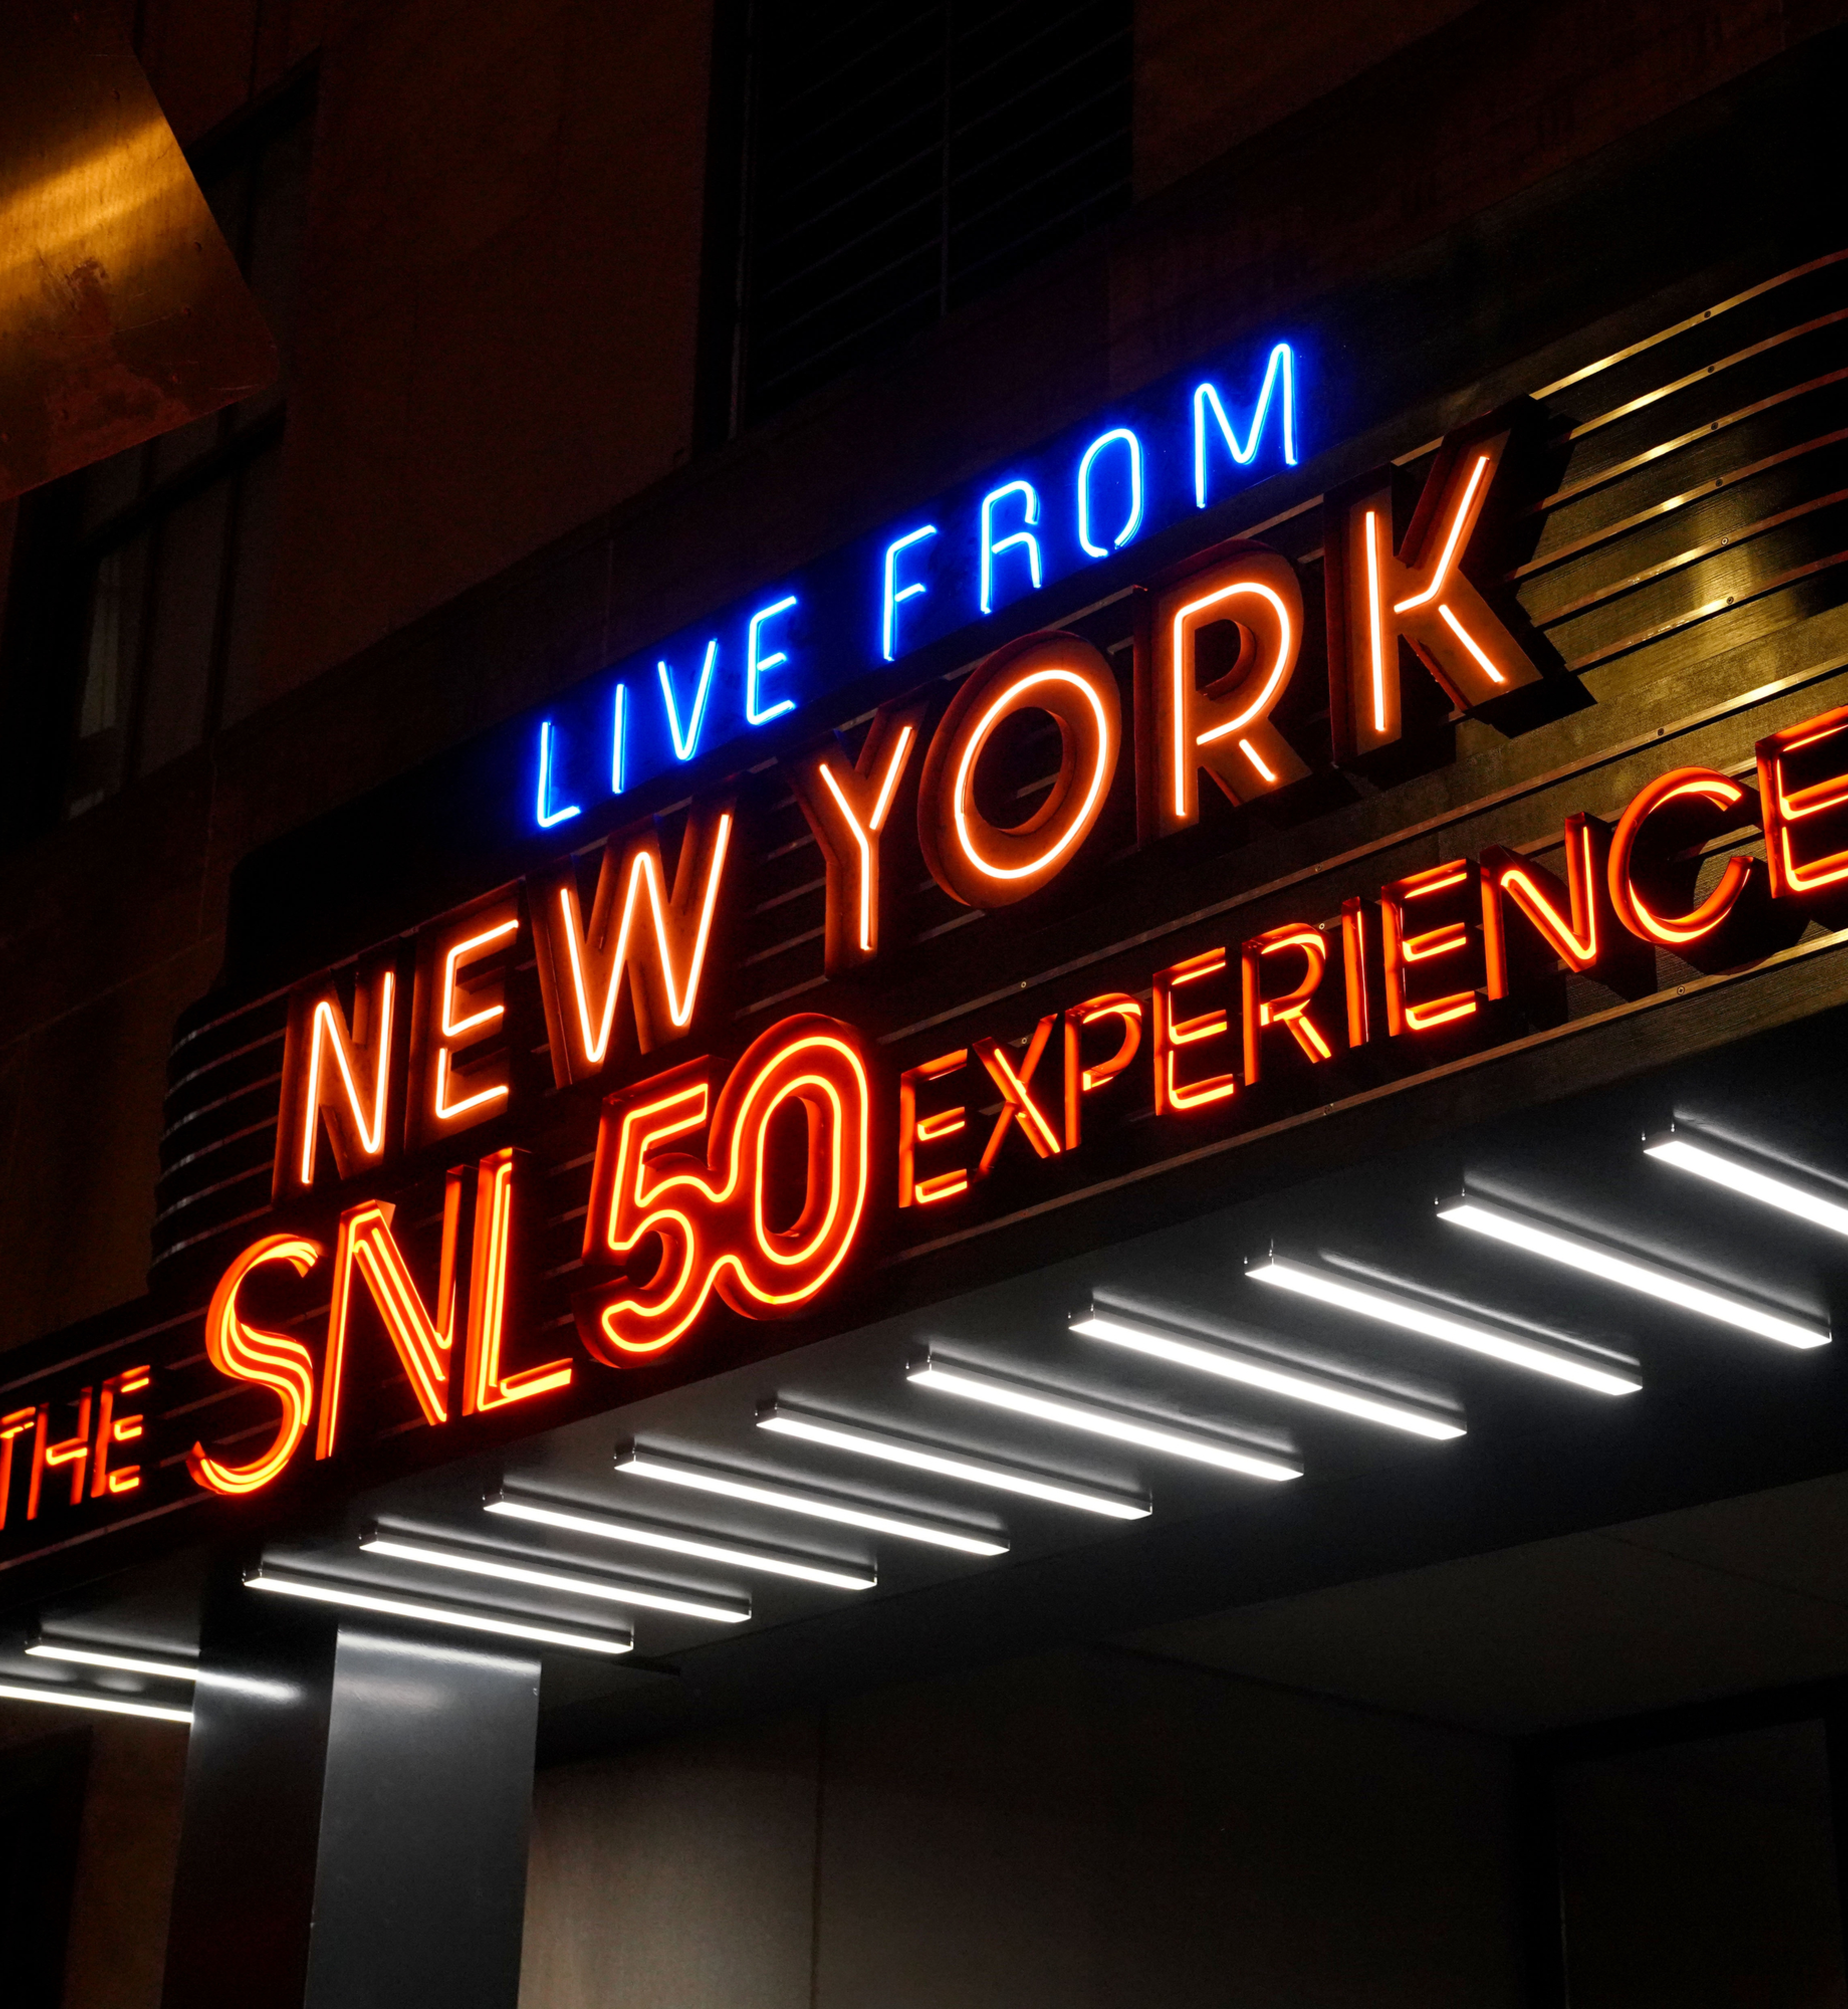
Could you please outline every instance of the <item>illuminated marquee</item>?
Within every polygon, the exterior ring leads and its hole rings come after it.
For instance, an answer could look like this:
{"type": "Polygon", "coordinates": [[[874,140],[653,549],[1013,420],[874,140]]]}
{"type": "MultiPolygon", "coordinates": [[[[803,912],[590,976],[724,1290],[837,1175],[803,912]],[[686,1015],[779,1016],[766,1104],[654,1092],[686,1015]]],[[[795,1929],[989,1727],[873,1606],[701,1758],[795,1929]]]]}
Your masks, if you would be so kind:
{"type": "MultiPolygon", "coordinates": [[[[1556,845],[1433,856],[1374,888],[1214,942],[1199,928],[1142,962],[1039,997],[1028,1023],[976,1022],[935,1053],[915,1037],[899,1065],[857,1024],[859,984],[897,936],[888,906],[922,870],[963,908],[993,912],[1036,897],[1106,846],[1152,845],[1199,823],[1202,776],[1235,806],[1280,795],[1311,773],[1293,682],[1325,629],[1336,753],[1363,761],[1406,729],[1402,679],[1414,676],[1450,703],[1488,703],[1540,675],[1465,569],[1513,430],[1504,414],[1447,440],[1409,511],[1386,476],[1358,482],[1326,506],[1326,604],[1309,607],[1289,558],[1255,539],[1222,541],[1136,588],[1128,678],[1081,635],[1043,632],[1004,642],[961,677],[887,701],[859,733],[796,748],[777,767],[817,843],[823,869],[825,969],[844,1015],[788,1012],[742,1043],[724,998],[728,920],[752,898],[758,842],[745,783],[693,800],[674,835],[651,823],[614,831],[290,994],[272,1177],[276,1217],[221,1272],[204,1317],[204,1362],[239,1401],[233,1431],[200,1423],[177,1444],[147,1442],[158,1362],[140,1359],[0,1414],[0,1529],[123,1499],[176,1465],[204,1494],[245,1497],[377,1442],[376,1391],[392,1391],[391,1431],[469,1431],[588,1399],[607,1369],[648,1368],[723,1320],[799,1316],[831,1299],[878,1249],[1082,1181],[1131,1129],[1158,1153],[1430,1067],[1556,1016],[1568,979],[1634,998],[1652,985],[1659,951],[1699,968],[1738,968],[1848,885],[1848,707],[1773,733],[1745,775],[1683,766],[1563,822],[1556,845]],[[533,1311],[544,1181],[551,1219],[579,1238],[543,1322],[533,1311]],[[1033,731],[1059,749],[1050,778],[1015,789],[1005,746],[1033,731]],[[579,1142],[536,1164],[533,1136],[549,1125],[579,1142]]],[[[1132,546],[1161,491],[1159,455],[1127,423],[1087,438],[1068,487],[1077,542],[1089,560],[1132,546]]],[[[1055,562],[1049,494],[1025,474],[975,498],[969,579],[985,605],[1033,591],[1055,562]]],[[[1220,393],[1189,395],[1188,506],[1275,441],[1294,454],[1294,373],[1280,349],[1242,422],[1220,393]]],[[[754,608],[741,634],[743,714],[754,724],[788,713],[802,667],[799,592],[754,608]]],[[[878,636],[895,660],[936,590],[948,526],[932,523],[880,547],[878,636]]],[[[676,755],[691,759],[714,714],[718,644],[659,662],[660,708],[676,755]]],[[[539,820],[565,825],[586,813],[550,727],[540,736],[539,820]]],[[[611,792],[627,786],[639,695],[625,685],[611,694],[611,792]]]]}

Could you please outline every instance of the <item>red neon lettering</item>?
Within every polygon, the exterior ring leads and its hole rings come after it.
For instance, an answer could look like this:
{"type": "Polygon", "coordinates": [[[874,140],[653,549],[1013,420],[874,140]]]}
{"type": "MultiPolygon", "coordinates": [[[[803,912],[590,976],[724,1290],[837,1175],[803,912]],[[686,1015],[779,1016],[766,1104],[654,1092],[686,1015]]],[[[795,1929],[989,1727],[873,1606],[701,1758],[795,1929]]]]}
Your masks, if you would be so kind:
{"type": "Polygon", "coordinates": [[[240,1315],[238,1295],[246,1279],[253,1270],[269,1263],[285,1263],[303,1276],[323,1253],[319,1245],[298,1235],[278,1234],[260,1239],[234,1259],[217,1286],[206,1316],[205,1341],[208,1359],[221,1375],[266,1388],[277,1397],[282,1408],[275,1436],[267,1450],[248,1464],[231,1467],[211,1457],[200,1443],[195,1443],[186,1458],[189,1469],[197,1484],[214,1493],[236,1495],[250,1493],[271,1483],[284,1469],[306,1431],[314,1398],[314,1363],[307,1348],[292,1338],[251,1327],[240,1315]]]}
{"type": "Polygon", "coordinates": [[[873,715],[856,761],[851,767],[837,750],[789,764],[785,771],[797,800],[823,855],[826,871],[824,969],[830,976],[842,974],[876,956],[879,940],[881,838],[905,771],[919,742],[924,706],[884,707],[873,715]]]}
{"type": "Polygon", "coordinates": [[[1303,778],[1310,771],[1269,720],[1297,665],[1303,631],[1302,595],[1294,567],[1283,555],[1255,541],[1236,540],[1219,547],[1207,564],[1149,597],[1145,618],[1138,623],[1136,669],[1138,836],[1145,843],[1190,825],[1198,819],[1198,775],[1205,771],[1233,803],[1248,802],[1303,778]],[[1236,624],[1240,647],[1234,663],[1202,689],[1196,666],[1202,632],[1223,622],[1236,624]]]}
{"type": "Polygon", "coordinates": [[[1051,880],[1076,854],[1103,808],[1119,753],[1120,703],[1115,677],[1099,651],[1076,636],[1056,632],[1026,637],[995,652],[965,679],[932,737],[922,772],[919,805],[919,834],[927,866],[943,890],[963,905],[991,910],[1023,899],[1051,880]],[[990,824],[976,806],[974,782],[982,752],[1004,721],[1018,712],[1035,709],[1051,715],[1060,729],[1062,760],[1052,787],[1038,810],[1018,826],[1003,828],[990,824]]]}
{"type": "Polygon", "coordinates": [[[929,1205],[947,1199],[967,1189],[970,1181],[965,1167],[959,1167],[919,1181],[915,1175],[916,1148],[946,1140],[965,1129],[966,1111],[962,1105],[942,1110],[920,1119],[916,1111],[918,1086],[959,1071],[966,1065],[969,1052],[965,1047],[905,1071],[901,1075],[898,1153],[898,1203],[901,1207],[929,1205]]]}
{"type": "Polygon", "coordinates": [[[1501,846],[1489,846],[1478,856],[1487,997],[1493,1001],[1509,995],[1510,984],[1505,909],[1510,903],[1528,919],[1543,944],[1570,973],[1583,974],[1605,960],[1609,947],[1600,911],[1605,899],[1611,831],[1596,818],[1576,813],[1567,818],[1563,838],[1567,877],[1564,881],[1523,854],[1501,846]]]}
{"type": "Polygon", "coordinates": [[[1066,1150],[1077,1150],[1082,1139],[1082,1099],[1124,1072],[1135,1057],[1142,1039],[1142,1007],[1136,998],[1121,993],[1107,993],[1088,1000],[1065,1012],[1064,1037],[1064,1142],[1066,1150]],[[1088,1068],[1082,1063],[1082,1029],[1111,1017],[1120,1021],[1120,1035],[1117,1048],[1106,1060],[1088,1068]]]}
{"type": "Polygon", "coordinates": [[[1765,864],[1755,857],[1733,856],[1708,897],[1678,912],[1662,911],[1663,898],[1690,898],[1699,860],[1686,854],[1702,835],[1758,825],[1758,801],[1749,789],[1712,770],[1689,767],[1671,771],[1643,787],[1626,809],[1613,836],[1606,873],[1613,908],[1626,928],[1644,941],[1682,951],[1712,935],[1732,913],[1749,888],[1761,881],[1765,864]],[[1651,856],[1639,856],[1647,827],[1650,834],[1651,856]]]}
{"type": "Polygon", "coordinates": [[[467,1320],[466,1352],[463,1382],[463,1413],[482,1413],[567,1387],[573,1379],[573,1363],[561,1359],[505,1376],[501,1365],[506,1320],[516,1164],[522,1154],[508,1148],[483,1158],[478,1168],[467,1320]]]}
{"type": "Polygon", "coordinates": [[[497,1043],[507,1011],[499,974],[479,967],[511,950],[521,926],[516,898],[511,892],[473,906],[465,916],[424,931],[418,946],[406,1142],[414,1150],[495,1115],[506,1105],[510,1093],[504,1048],[497,1043]],[[458,1054],[471,1055],[467,1065],[458,1065],[458,1054]]]}
{"type": "Polygon", "coordinates": [[[604,845],[589,927],[582,921],[575,868],[569,864],[542,885],[535,903],[537,960],[555,1079],[561,1087],[596,1075],[611,1057],[618,999],[627,977],[639,1051],[645,1053],[689,1030],[696,1011],[735,818],[728,806],[696,807],[688,815],[670,896],[657,836],[652,827],[620,843],[614,837],[604,845]]]}
{"type": "Polygon", "coordinates": [[[151,1367],[143,1364],[108,1377],[101,1388],[94,1449],[91,1462],[90,1497],[94,1499],[136,1490],[140,1484],[140,1465],[110,1466],[112,1447],[138,1441],[143,1435],[145,1417],[140,1414],[126,1415],[117,1412],[119,1398],[142,1393],[151,1385],[151,1367]]]}
{"type": "Polygon", "coordinates": [[[1467,861],[1457,860],[1403,877],[1382,888],[1380,898],[1385,998],[1389,1035],[1427,1031],[1467,1018],[1478,1010],[1478,996],[1474,987],[1416,1001],[1407,994],[1408,973],[1418,965],[1439,961],[1469,949],[1473,921],[1453,920],[1413,934],[1406,933],[1406,909],[1412,902],[1460,889],[1471,891],[1476,868],[1467,861]]]}
{"type": "Polygon", "coordinates": [[[1237,1086],[1235,1076],[1229,1073],[1183,1083],[1175,1072],[1176,1053],[1182,1047],[1224,1036],[1228,1030],[1227,1013],[1222,1008],[1181,1022],[1173,1017],[1174,991],[1224,971],[1227,965],[1226,951],[1222,948],[1203,952],[1156,974],[1152,991],[1152,1036],[1155,1078],[1154,1104],[1157,1114],[1188,1111],[1233,1096],[1237,1086]]]}
{"type": "Polygon", "coordinates": [[[1372,1036],[1366,939],[1366,916],[1368,902],[1357,895],[1344,902],[1340,911],[1348,1046],[1354,1049],[1366,1044],[1372,1036]]]}
{"type": "Polygon", "coordinates": [[[1319,930],[1305,923],[1283,925],[1246,941],[1241,951],[1242,1028],[1245,1081],[1248,1086],[1261,1079],[1262,1033],[1274,1026],[1287,1029],[1305,1057],[1313,1065],[1332,1059],[1333,1050],[1309,1013],[1310,1004],[1323,978],[1327,961],[1327,946],[1319,930]],[[1297,955],[1303,958],[1303,973],[1294,989],[1269,997],[1264,993],[1262,966],[1266,957],[1297,955]]]}
{"type": "Polygon", "coordinates": [[[345,1180],[381,1162],[385,1152],[398,977],[389,956],[356,977],[352,1029],[349,1029],[332,983],[325,980],[300,987],[291,999],[285,1054],[274,1190],[277,1198],[291,1190],[306,1190],[314,1183],[317,1136],[324,1125],[339,1179],[345,1180]]]}
{"type": "Polygon", "coordinates": [[[0,1416],[0,1529],[6,1525],[11,1498],[15,1440],[35,1425],[37,1415],[37,1407],[29,1406],[0,1416]]]}
{"type": "Polygon", "coordinates": [[[611,1365],[623,1366],[668,1348],[691,1327],[714,1288],[733,1310],[754,1319],[785,1315],[812,1299],[837,1273],[858,1234],[869,1188],[870,1092],[866,1071],[851,1029],[818,1015],[795,1015],[759,1036],[732,1069],[713,1107],[706,1153],[657,1153],[658,1144],[699,1128],[706,1106],[706,1062],[695,1062],[608,1099],[601,1121],[586,1226],[586,1260],[621,1263],[652,1236],[662,1247],[654,1274],[639,1288],[625,1284],[579,1320],[586,1345],[611,1365]],[[768,1164],[770,1128],[779,1111],[795,1104],[805,1113],[808,1142],[802,1206],[791,1226],[774,1226],[768,1164]]]}
{"type": "Polygon", "coordinates": [[[1775,898],[1800,897],[1827,890],[1848,879],[1848,849],[1840,849],[1800,861],[1795,844],[1795,826],[1848,806],[1848,774],[1838,771],[1793,791],[1787,784],[1786,763],[1836,739],[1848,729],[1848,707],[1839,707],[1772,735],[1758,742],[1756,750],[1761,812],[1766,839],[1770,888],[1775,898]]]}
{"type": "Polygon", "coordinates": [[[1329,498],[1324,518],[1332,717],[1337,760],[1351,760],[1398,739],[1402,729],[1400,643],[1407,643],[1456,706],[1467,709],[1537,680],[1539,671],[1462,570],[1461,563],[1509,441],[1506,422],[1493,420],[1444,441],[1400,544],[1394,544],[1394,470],[1388,469],[1329,498]]]}
{"type": "Polygon", "coordinates": [[[46,1471],[70,1466],[69,1501],[73,1507],[83,1498],[85,1469],[90,1452],[90,1432],[93,1407],[93,1390],[85,1387],[78,1399],[78,1419],[76,1431],[70,1437],[54,1443],[50,1436],[51,1405],[41,1405],[37,1410],[27,1504],[27,1520],[37,1519],[41,1499],[41,1484],[46,1471]]]}
{"type": "Polygon", "coordinates": [[[426,1422],[434,1426],[448,1417],[447,1385],[455,1314],[455,1257],[462,1175],[451,1172],[447,1182],[441,1258],[435,1316],[427,1308],[391,1228],[395,1206],[373,1199],[348,1210],[341,1215],[335,1250],[333,1285],[315,1451],[317,1460],[331,1456],[336,1445],[356,1275],[363,1282],[403,1366],[426,1422]]]}
{"type": "Polygon", "coordinates": [[[1059,1134],[1032,1095],[1029,1084],[1060,1018],[1055,1012],[1039,1021],[1018,1072],[1004,1044],[993,1038],[978,1039],[971,1050],[1002,1093],[1003,1103],[978,1165],[978,1177],[989,1172],[1008,1131],[1016,1122],[1038,1158],[1060,1154],[1062,1146],[1059,1134]]]}

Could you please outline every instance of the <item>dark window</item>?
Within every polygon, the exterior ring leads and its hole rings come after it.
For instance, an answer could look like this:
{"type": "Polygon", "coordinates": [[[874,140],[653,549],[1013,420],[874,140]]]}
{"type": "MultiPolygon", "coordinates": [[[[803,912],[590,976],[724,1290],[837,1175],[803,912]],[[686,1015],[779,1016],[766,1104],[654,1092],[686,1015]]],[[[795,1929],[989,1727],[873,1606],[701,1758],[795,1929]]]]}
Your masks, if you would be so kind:
{"type": "Polygon", "coordinates": [[[1131,199],[1131,10],[1128,0],[1020,0],[984,5],[963,0],[817,8],[798,0],[751,0],[745,25],[742,250],[735,266],[728,390],[730,430],[749,423],[905,340],[1128,207],[1131,199]]]}
{"type": "Polygon", "coordinates": [[[36,609],[11,609],[6,664],[14,718],[30,719],[38,751],[23,795],[36,804],[27,827],[61,813],[74,815],[194,747],[259,701],[260,622],[275,540],[278,484],[296,282],[306,203],[312,81],[303,79],[239,120],[193,157],[194,172],[279,344],[283,367],[274,384],[243,402],[96,465],[29,499],[20,522],[19,558],[38,572],[36,609]]]}

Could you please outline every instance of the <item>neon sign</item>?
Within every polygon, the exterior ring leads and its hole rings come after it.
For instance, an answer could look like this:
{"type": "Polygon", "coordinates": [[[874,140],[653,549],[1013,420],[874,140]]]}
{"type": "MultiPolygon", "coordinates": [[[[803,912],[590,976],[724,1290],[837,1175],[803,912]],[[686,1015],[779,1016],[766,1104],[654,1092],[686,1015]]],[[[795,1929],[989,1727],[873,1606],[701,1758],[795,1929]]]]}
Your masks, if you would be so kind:
{"type": "Polygon", "coordinates": [[[1113,423],[1073,428],[1000,471],[940,497],[901,527],[883,529],[809,566],[785,582],[625,661],[561,700],[528,730],[521,797],[528,827],[549,831],[667,771],[769,725],[860,676],[1005,612],[1081,570],[1124,554],[1147,533],[1184,521],[1298,461],[1300,352],[1280,341],[1258,353],[1232,356],[1205,379],[1189,371],[1121,402],[1113,423]]]}
{"type": "MultiPolygon", "coordinates": [[[[881,1054],[847,984],[834,1016],[802,1010],[737,1035],[724,989],[730,925],[753,901],[762,849],[752,784],[696,797],[671,853],[650,821],[499,887],[289,995],[273,1175],[276,1217],[222,1270],[203,1316],[203,1365],[236,1407],[158,1444],[162,1423],[211,1407],[187,1398],[163,1412],[147,1391],[201,1354],[122,1356],[0,1416],[0,1529],[102,1511],[178,1469],[200,1494],[238,1500],[369,1447],[380,1386],[395,1392],[391,1431],[470,1431],[596,1400],[600,1375],[671,1359],[717,1321],[799,1317],[830,1302],[884,1241],[909,1242],[1084,1181],[1124,1137],[1175,1153],[1395,1072],[1407,1079],[1492,1042],[1572,976],[1633,997],[1651,983],[1657,951],[1736,969],[1761,954],[1785,918],[1825,909],[1848,875],[1848,708],[1784,728],[1758,745],[1755,776],[1681,767],[1564,820],[1557,845],[1446,857],[1240,938],[1208,939],[1205,923],[1099,990],[1053,973],[1026,1023],[990,1020],[881,1054]],[[545,1250],[548,1320],[534,1313],[541,1232],[582,1214],[578,1253],[545,1250]],[[574,1153],[529,1160],[533,1136],[575,1136],[574,1153]]],[[[1045,632],[1005,641],[949,688],[940,679],[878,707],[861,729],[777,763],[822,857],[826,980],[859,977],[906,935],[891,911],[922,868],[965,909],[1007,909],[1131,841],[1156,845],[1198,822],[1203,774],[1235,804],[1279,793],[1308,772],[1289,701],[1311,619],[1294,565],[1273,547],[1243,538],[1152,571],[1138,598],[1129,678],[1081,635],[1045,632]],[[999,748],[1022,718],[1058,736],[1057,771],[1017,790],[999,748]]],[[[1335,723],[1365,755],[1399,728],[1400,679],[1426,672],[1452,700],[1530,682],[1539,673],[1464,574],[1509,431],[1492,420],[1446,441],[1403,527],[1387,481],[1369,477],[1329,505],[1327,627],[1335,723]]],[[[1085,439],[1071,493],[1090,543],[1134,544],[1144,463],[1138,438],[1123,427],[1085,439]]],[[[765,721],[795,703],[808,599],[794,592],[753,605],[738,640],[748,707],[765,721]]],[[[988,490],[979,529],[998,594],[1028,577],[1056,489],[1021,480],[988,490]]],[[[897,643],[941,586],[926,560],[950,533],[933,523],[878,547],[882,643],[897,643]]],[[[710,637],[693,684],[661,664],[664,712],[674,757],[695,756],[729,645],[710,637]]],[[[611,704],[612,792],[622,788],[633,691],[611,704]]],[[[590,791],[550,770],[544,800],[557,823],[590,791]]],[[[1258,418],[1223,443],[1233,464],[1262,445],[1258,418]]]]}

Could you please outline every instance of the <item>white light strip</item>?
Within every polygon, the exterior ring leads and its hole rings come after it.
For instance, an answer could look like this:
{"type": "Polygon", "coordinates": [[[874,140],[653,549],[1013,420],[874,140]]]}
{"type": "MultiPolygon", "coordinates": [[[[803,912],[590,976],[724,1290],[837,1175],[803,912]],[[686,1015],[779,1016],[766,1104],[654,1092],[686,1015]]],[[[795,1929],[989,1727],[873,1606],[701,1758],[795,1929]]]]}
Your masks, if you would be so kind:
{"type": "Polygon", "coordinates": [[[1637,1392],[1642,1385],[1634,1374],[1614,1371],[1566,1351],[1514,1337],[1382,1291],[1358,1284],[1314,1266],[1275,1256],[1246,1268],[1247,1277],[1394,1327],[1604,1395],[1619,1396],[1637,1392]]]}
{"type": "Polygon", "coordinates": [[[1839,1235],[1848,1235],[1848,1206],[1830,1201],[1676,1132],[1644,1141],[1644,1152],[1659,1162],[1707,1179],[1737,1196],[1760,1202],[1839,1235]]]}
{"type": "Polygon", "coordinates": [[[25,1646],[24,1652],[30,1656],[194,1682],[200,1678],[197,1664],[158,1660],[119,1652],[78,1646],[41,1639],[25,1646]]]}
{"type": "Polygon", "coordinates": [[[843,1589],[861,1591],[876,1586],[876,1574],[870,1569],[812,1561],[774,1553],[742,1548],[639,1524],[545,1504],[501,1493],[483,1503],[490,1513],[604,1539],[843,1589]]]}
{"type": "Polygon", "coordinates": [[[1787,1346],[1807,1349],[1829,1343],[1828,1328],[1804,1323],[1678,1274],[1503,1208],[1465,1198],[1439,1206],[1439,1218],[1595,1277],[1787,1346]]]}
{"type": "Polygon", "coordinates": [[[744,1623],[751,1616],[749,1602],[720,1603],[686,1593],[643,1589],[626,1582],[570,1575],[495,1557],[441,1548],[381,1533],[363,1536],[359,1547],[368,1553],[486,1578],[625,1605],[728,1623],[744,1623]]]}
{"type": "Polygon", "coordinates": [[[1234,1447],[1211,1438],[1163,1427],[1120,1411],[1042,1391],[1008,1378],[989,1377],[933,1358],[908,1370],[909,1385],[936,1390],[1059,1426],[1209,1465],[1254,1479],[1280,1482],[1301,1477],[1301,1467],[1234,1447]]]}
{"type": "Polygon", "coordinates": [[[1000,1532],[977,1534],[848,1503],[833,1496],[801,1492],[696,1465],[675,1463],[638,1445],[618,1451],[615,1462],[619,1472],[652,1479],[781,1511],[979,1556],[989,1557],[1007,1554],[1008,1542],[1000,1532]]]}
{"type": "Polygon", "coordinates": [[[104,1713],[143,1717],[190,1725],[193,1717],[189,1710],[115,1697],[85,1691],[56,1689],[48,1687],[0,1683],[0,1699],[44,1703],[104,1713]]]}
{"type": "Polygon", "coordinates": [[[262,1570],[245,1577],[247,1588],[420,1621],[611,1656],[632,1652],[633,1639],[619,1632],[580,1633],[490,1614],[370,1593],[349,1586],[277,1575],[262,1570]]]}
{"type": "Polygon", "coordinates": [[[759,1427],[802,1440],[972,1484],[1025,1496],[1116,1519],[1139,1519],[1152,1511],[1148,1501],[1088,1489],[1014,1468],[975,1461],[934,1447],[816,1417],[780,1405],[759,1415],[759,1427]]]}
{"type": "Polygon", "coordinates": [[[1434,1440],[1450,1440],[1465,1434],[1461,1422],[1361,1393],[1340,1384],[1274,1366],[1210,1341],[1184,1338],[1113,1312],[1106,1314],[1096,1310],[1071,1323],[1071,1330],[1279,1396],[1434,1440]]]}

